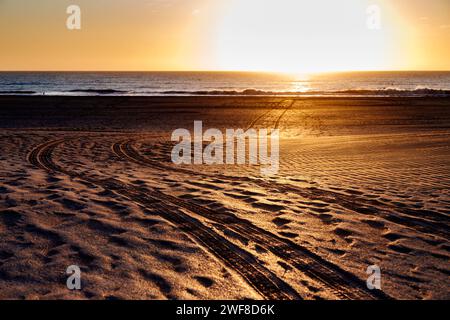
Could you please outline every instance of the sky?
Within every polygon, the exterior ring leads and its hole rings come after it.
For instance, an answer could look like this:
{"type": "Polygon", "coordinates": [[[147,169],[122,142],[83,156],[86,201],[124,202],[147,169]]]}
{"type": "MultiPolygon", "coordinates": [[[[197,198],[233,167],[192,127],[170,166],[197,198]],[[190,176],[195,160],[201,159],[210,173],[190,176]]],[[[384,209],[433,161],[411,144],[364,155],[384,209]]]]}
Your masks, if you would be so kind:
{"type": "Polygon", "coordinates": [[[368,70],[450,70],[450,0],[193,0],[0,0],[0,70],[125,71],[232,70],[254,71],[305,72],[368,70]],[[69,5],[79,5],[81,12],[81,30],[69,30],[65,24],[69,16],[66,11],[69,5]]]}

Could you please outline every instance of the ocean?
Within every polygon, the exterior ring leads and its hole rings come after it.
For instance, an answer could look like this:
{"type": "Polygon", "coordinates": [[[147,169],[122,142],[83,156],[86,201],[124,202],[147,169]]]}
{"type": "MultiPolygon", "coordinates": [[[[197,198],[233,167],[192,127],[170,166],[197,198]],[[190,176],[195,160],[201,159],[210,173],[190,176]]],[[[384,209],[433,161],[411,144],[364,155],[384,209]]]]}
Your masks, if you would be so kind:
{"type": "Polygon", "coordinates": [[[353,72],[303,75],[245,72],[0,72],[0,95],[73,95],[77,96],[84,95],[144,96],[185,95],[281,95],[304,96],[450,96],[450,72],[408,72],[353,72]]]}

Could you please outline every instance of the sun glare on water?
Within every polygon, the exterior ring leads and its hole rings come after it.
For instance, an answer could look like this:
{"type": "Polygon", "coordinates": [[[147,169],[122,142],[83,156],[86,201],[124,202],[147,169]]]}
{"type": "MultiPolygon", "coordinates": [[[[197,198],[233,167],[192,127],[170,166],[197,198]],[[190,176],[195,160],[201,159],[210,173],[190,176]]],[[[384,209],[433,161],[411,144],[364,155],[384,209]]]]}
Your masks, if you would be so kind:
{"type": "Polygon", "coordinates": [[[228,12],[223,15],[217,31],[215,48],[217,61],[220,69],[235,70],[290,72],[318,72],[329,71],[374,70],[386,68],[386,53],[389,48],[389,40],[385,29],[373,30],[367,27],[367,9],[370,4],[367,0],[347,0],[343,1],[327,0],[304,1],[300,0],[231,0],[228,12]]]}

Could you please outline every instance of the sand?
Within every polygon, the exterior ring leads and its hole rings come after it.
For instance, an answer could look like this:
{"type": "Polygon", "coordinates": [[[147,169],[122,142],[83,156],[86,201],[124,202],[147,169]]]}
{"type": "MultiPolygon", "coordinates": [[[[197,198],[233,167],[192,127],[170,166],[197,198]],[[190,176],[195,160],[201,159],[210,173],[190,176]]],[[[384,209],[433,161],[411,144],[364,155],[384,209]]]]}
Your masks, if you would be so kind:
{"type": "Polygon", "coordinates": [[[230,97],[0,97],[0,299],[397,299],[449,299],[450,214],[450,98],[326,98],[230,97]],[[280,128],[280,173],[269,177],[261,175],[260,166],[236,165],[174,165],[170,158],[172,130],[179,128],[192,129],[194,120],[202,120],[205,128],[280,128]],[[66,288],[66,267],[77,264],[82,269],[82,290],[72,292],[66,288]],[[382,292],[366,288],[366,268],[377,264],[381,269],[382,292]]]}

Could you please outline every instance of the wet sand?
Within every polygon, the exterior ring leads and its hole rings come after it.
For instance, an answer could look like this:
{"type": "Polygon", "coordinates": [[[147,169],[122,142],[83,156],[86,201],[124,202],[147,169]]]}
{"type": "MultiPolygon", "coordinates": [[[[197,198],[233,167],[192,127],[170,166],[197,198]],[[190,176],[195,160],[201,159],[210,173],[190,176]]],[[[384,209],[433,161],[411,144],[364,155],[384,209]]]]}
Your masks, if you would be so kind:
{"type": "Polygon", "coordinates": [[[252,97],[5,97],[0,98],[0,299],[385,299],[450,299],[449,263],[450,252],[450,98],[308,98],[252,97]],[[280,128],[280,172],[271,178],[261,175],[259,166],[237,165],[175,165],[170,160],[172,130],[179,128],[193,129],[194,120],[202,120],[204,128],[270,128],[280,128]],[[79,264],[82,271],[82,291],[69,291],[66,287],[66,267],[79,264]],[[377,264],[381,269],[382,292],[368,290],[366,268],[377,264]]]}

